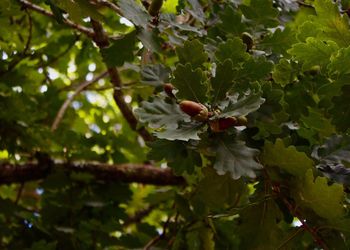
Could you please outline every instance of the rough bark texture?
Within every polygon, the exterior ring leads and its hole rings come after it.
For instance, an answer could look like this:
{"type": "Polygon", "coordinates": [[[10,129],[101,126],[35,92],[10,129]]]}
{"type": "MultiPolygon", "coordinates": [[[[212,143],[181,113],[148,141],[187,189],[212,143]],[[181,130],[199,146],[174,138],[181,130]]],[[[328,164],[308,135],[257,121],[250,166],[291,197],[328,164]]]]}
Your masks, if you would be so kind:
{"type": "Polygon", "coordinates": [[[45,162],[40,163],[14,164],[4,163],[0,164],[0,184],[18,183],[42,179],[44,178],[52,172],[58,169],[62,169],[68,172],[74,171],[79,172],[90,173],[97,179],[107,181],[117,181],[129,183],[134,182],[146,184],[161,185],[182,185],[186,183],[182,177],[176,176],[172,173],[171,169],[163,169],[146,164],[120,164],[116,165],[96,163],[69,163],[65,164],[61,163],[45,162]]]}

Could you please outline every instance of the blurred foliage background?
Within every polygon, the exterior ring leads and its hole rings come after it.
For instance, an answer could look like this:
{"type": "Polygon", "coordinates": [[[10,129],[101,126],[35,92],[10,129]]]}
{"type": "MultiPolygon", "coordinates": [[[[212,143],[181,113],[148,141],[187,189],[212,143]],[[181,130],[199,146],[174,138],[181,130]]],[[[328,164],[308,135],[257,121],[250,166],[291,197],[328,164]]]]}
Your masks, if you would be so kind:
{"type": "Polygon", "coordinates": [[[349,249],[349,166],[350,158],[349,121],[349,68],[350,59],[349,1],[313,0],[304,1],[284,0],[159,0],[147,1],[125,0],[1,0],[0,5],[0,173],[0,249],[273,249],[349,249]],[[228,104],[229,114],[244,114],[248,119],[247,126],[214,132],[207,121],[187,130],[176,131],[174,125],[191,119],[179,111],[178,101],[169,101],[162,86],[171,81],[177,89],[174,93],[180,99],[191,99],[191,90],[212,111],[228,104]],[[161,185],[142,170],[148,168],[151,173],[160,170],[161,185]],[[109,172],[108,168],[121,167],[122,176],[109,172]],[[139,173],[132,169],[134,163],[141,167],[139,173]],[[95,164],[96,169],[87,168],[84,164],[95,164]]]}

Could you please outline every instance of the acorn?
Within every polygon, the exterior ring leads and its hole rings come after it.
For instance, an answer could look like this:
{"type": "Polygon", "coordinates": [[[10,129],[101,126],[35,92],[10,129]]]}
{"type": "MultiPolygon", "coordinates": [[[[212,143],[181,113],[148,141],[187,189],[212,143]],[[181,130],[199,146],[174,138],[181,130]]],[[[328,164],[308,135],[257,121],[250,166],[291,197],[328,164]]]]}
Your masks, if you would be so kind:
{"type": "Polygon", "coordinates": [[[238,122],[236,118],[237,117],[229,117],[225,118],[220,118],[216,120],[209,121],[209,124],[212,131],[216,133],[221,132],[222,132],[233,126],[236,126],[238,122]]]}
{"type": "Polygon", "coordinates": [[[152,1],[149,7],[148,6],[148,11],[150,15],[154,17],[158,15],[161,8],[163,4],[163,0],[152,0],[152,1]]]}
{"type": "Polygon", "coordinates": [[[181,102],[180,103],[180,109],[185,113],[192,117],[195,120],[203,122],[204,121],[208,120],[208,110],[203,104],[191,101],[185,100],[181,102]]]}
{"type": "Polygon", "coordinates": [[[315,76],[320,74],[321,70],[321,67],[318,65],[314,65],[316,66],[312,66],[306,73],[310,74],[311,76],[315,76]]]}
{"type": "Polygon", "coordinates": [[[172,91],[176,88],[170,83],[165,83],[163,86],[164,91],[169,97],[174,98],[175,98],[175,97],[172,91]]]}
{"type": "Polygon", "coordinates": [[[239,116],[237,119],[237,126],[246,126],[248,123],[248,121],[246,117],[244,116],[239,116]]]}
{"type": "Polygon", "coordinates": [[[243,32],[241,35],[242,40],[244,44],[245,44],[247,48],[246,51],[248,51],[252,49],[254,43],[252,35],[247,32],[243,32]]]}

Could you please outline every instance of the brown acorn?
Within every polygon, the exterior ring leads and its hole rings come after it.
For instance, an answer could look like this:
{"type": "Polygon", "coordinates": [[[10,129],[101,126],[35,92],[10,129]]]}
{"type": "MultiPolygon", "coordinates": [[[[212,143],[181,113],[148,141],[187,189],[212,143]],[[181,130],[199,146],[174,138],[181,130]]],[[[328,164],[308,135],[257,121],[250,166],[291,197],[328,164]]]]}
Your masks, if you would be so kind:
{"type": "Polygon", "coordinates": [[[180,109],[184,112],[189,115],[195,120],[200,121],[204,121],[208,120],[208,110],[203,104],[191,101],[185,100],[181,102],[180,103],[180,109]]]}
{"type": "Polygon", "coordinates": [[[230,117],[226,118],[220,118],[216,120],[210,121],[209,124],[212,131],[216,133],[218,132],[222,132],[233,126],[236,126],[237,124],[237,119],[234,117],[230,117]]]}
{"type": "Polygon", "coordinates": [[[237,119],[237,126],[246,126],[248,123],[248,121],[246,117],[244,116],[239,116],[237,119]]]}
{"type": "Polygon", "coordinates": [[[164,91],[169,97],[174,98],[175,98],[174,94],[171,92],[176,88],[170,83],[165,83],[163,87],[164,91]]]}
{"type": "Polygon", "coordinates": [[[152,0],[152,1],[148,8],[148,11],[151,16],[153,16],[153,17],[158,15],[161,8],[163,4],[163,0],[152,0]]]}

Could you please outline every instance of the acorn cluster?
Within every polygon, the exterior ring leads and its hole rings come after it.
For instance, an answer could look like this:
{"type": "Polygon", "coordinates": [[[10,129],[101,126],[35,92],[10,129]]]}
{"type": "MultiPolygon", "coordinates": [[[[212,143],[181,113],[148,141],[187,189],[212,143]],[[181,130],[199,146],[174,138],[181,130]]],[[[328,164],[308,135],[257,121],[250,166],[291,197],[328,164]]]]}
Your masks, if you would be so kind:
{"type": "MultiPolygon", "coordinates": [[[[194,120],[201,122],[208,122],[210,128],[212,132],[219,133],[217,132],[222,132],[234,126],[243,126],[247,125],[247,118],[244,116],[223,118],[209,119],[215,116],[220,114],[221,111],[218,109],[214,110],[210,110],[204,105],[200,103],[192,101],[186,100],[182,100],[179,104],[181,110],[185,113],[189,115],[194,120]]],[[[174,86],[167,82],[164,86],[164,91],[170,98],[176,98],[173,92],[174,86]]]]}

